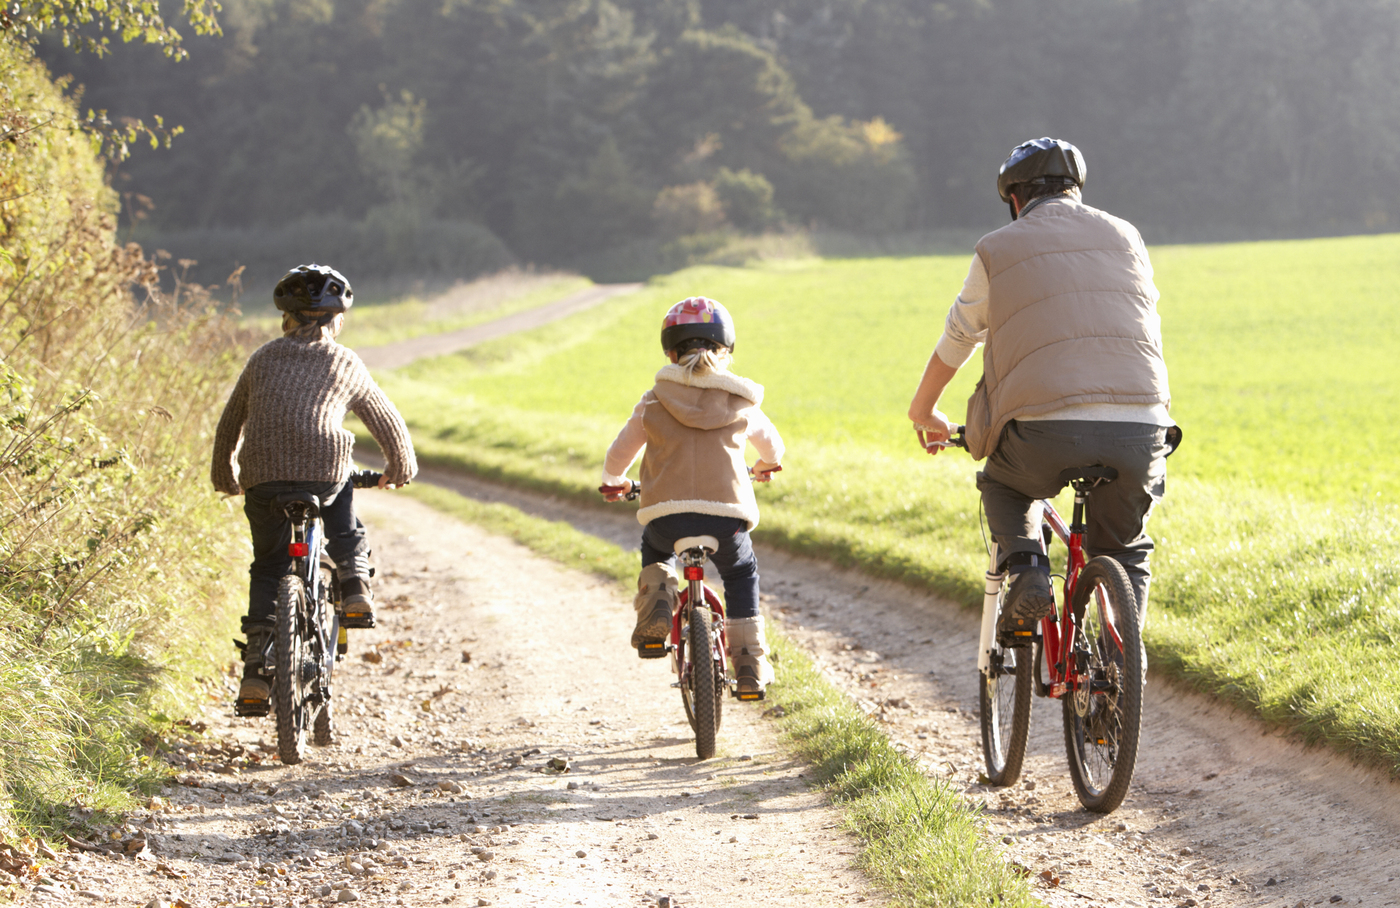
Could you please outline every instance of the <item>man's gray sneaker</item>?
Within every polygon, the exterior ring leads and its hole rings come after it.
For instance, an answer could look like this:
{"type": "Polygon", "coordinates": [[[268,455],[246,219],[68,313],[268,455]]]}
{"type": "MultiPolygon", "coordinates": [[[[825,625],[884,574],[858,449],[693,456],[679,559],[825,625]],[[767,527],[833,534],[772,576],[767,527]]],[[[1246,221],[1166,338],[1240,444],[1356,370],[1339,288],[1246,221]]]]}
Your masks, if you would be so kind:
{"type": "Polygon", "coordinates": [[[1053,613],[1055,604],[1049,571],[1041,568],[1029,568],[1011,575],[998,630],[1002,646],[1025,646],[1030,644],[1039,621],[1053,613]]]}

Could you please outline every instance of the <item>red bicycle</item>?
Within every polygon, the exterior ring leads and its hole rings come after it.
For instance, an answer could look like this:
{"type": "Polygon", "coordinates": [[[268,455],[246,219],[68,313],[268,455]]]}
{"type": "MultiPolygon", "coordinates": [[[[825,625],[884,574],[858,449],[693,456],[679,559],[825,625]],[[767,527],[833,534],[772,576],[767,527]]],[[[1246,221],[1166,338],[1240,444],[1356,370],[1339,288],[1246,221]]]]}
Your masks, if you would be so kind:
{"type": "MultiPolygon", "coordinates": [[[[1041,501],[1043,547],[1047,553],[1054,537],[1068,548],[1057,609],[1033,630],[1016,633],[1026,639],[1018,645],[1003,646],[996,631],[1003,604],[1006,574],[997,570],[1000,560],[995,543],[988,543],[989,566],[985,576],[984,601],[978,657],[981,732],[988,781],[997,786],[1011,785],[1020,775],[1029,736],[1031,694],[1061,700],[1070,775],[1081,803],[1092,812],[1109,813],[1121,805],[1131,784],[1139,744],[1146,663],[1137,604],[1124,567],[1107,555],[1085,560],[1086,514],[1092,490],[1116,479],[1118,471],[1101,465],[1066,469],[1058,478],[1074,489],[1073,519],[1067,526],[1049,501],[1041,501]]],[[[930,453],[944,447],[965,447],[962,427],[947,442],[930,441],[919,429],[920,442],[930,453]]]]}

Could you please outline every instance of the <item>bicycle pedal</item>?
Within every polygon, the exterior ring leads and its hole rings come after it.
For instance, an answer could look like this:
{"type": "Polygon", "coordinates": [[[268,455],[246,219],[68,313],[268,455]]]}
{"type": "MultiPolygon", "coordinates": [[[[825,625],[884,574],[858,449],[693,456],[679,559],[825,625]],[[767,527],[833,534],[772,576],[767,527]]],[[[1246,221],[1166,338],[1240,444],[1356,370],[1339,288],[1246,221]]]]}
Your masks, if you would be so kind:
{"type": "Polygon", "coordinates": [[[237,717],[265,717],[270,713],[271,701],[260,699],[236,699],[234,711],[237,717]]]}
{"type": "Polygon", "coordinates": [[[340,618],[341,628],[358,629],[373,629],[376,625],[374,612],[352,612],[346,611],[340,618]]]}
{"type": "Polygon", "coordinates": [[[736,698],[741,701],[750,702],[763,701],[766,697],[766,690],[760,690],[756,691],[748,690],[736,690],[733,693],[736,698]]]}
{"type": "Polygon", "coordinates": [[[639,658],[646,659],[655,659],[665,657],[669,651],[669,647],[665,640],[644,640],[637,647],[639,658]]]}

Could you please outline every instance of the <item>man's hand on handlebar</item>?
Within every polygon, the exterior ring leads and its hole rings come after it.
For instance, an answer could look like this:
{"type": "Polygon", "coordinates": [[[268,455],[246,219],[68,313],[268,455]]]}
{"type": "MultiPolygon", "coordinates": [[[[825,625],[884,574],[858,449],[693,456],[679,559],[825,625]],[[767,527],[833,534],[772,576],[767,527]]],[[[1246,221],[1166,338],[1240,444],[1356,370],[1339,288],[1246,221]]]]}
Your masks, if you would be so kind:
{"type": "Polygon", "coordinates": [[[749,472],[754,482],[770,482],[773,473],[782,471],[782,466],[778,464],[771,464],[760,458],[750,469],[749,472]]]}
{"type": "Polygon", "coordinates": [[[921,445],[931,455],[937,455],[944,447],[966,447],[964,436],[964,426],[952,424],[945,415],[935,409],[928,416],[918,419],[911,417],[921,445]]]}

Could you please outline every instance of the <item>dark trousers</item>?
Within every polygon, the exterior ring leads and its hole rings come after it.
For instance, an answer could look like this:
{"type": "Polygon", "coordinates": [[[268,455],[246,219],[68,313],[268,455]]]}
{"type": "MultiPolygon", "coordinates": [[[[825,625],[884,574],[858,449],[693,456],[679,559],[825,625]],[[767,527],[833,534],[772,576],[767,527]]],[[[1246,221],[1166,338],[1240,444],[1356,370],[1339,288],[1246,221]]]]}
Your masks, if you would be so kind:
{"type": "Polygon", "coordinates": [[[291,570],[292,560],[287,552],[293,530],[282,509],[272,504],[279,494],[294,491],[305,491],[319,497],[327,553],[336,564],[341,576],[353,576],[356,557],[366,555],[368,548],[364,527],[356,517],[353,508],[353,487],[347,482],[274,481],[259,484],[245,491],[245,513],[249,522],[255,559],[250,566],[249,601],[248,615],[243,620],[244,630],[250,625],[271,624],[274,618],[277,589],[281,580],[291,570]]]}
{"type": "Polygon", "coordinates": [[[1117,469],[1119,478],[1090,492],[1085,547],[1087,556],[1109,555],[1125,567],[1144,619],[1150,581],[1150,556],[1154,544],[1144,530],[1148,515],[1165,490],[1166,428],[1146,424],[1072,420],[1011,422],[1004,430],[996,448],[977,477],[990,529],[1003,559],[1013,552],[1041,552],[1039,499],[1054,498],[1066,485],[1057,479],[1062,470],[1096,464],[1117,469]]]}
{"type": "Polygon", "coordinates": [[[719,548],[710,558],[718,570],[724,588],[726,616],[730,618],[750,618],[758,615],[759,579],[756,560],[748,532],[747,520],[694,513],[682,513],[655,518],[644,527],[641,546],[642,567],[657,563],[673,564],[675,560],[674,545],[677,539],[689,536],[710,535],[718,540],[719,548]]]}

